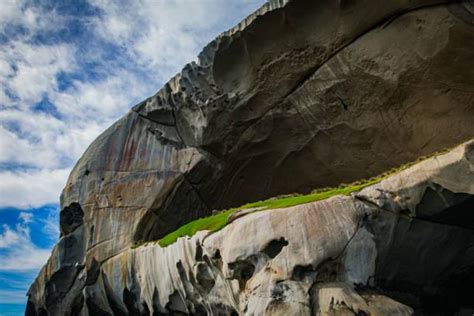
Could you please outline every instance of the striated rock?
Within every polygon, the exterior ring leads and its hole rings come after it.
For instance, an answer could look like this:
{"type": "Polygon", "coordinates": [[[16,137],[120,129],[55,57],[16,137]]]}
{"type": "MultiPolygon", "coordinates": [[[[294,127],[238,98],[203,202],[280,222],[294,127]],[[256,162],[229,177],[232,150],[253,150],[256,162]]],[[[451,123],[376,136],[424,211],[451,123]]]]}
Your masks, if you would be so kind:
{"type": "Polygon", "coordinates": [[[164,248],[152,243],[131,250],[134,242],[156,240],[193,219],[212,214],[212,210],[238,206],[247,202],[291,192],[307,193],[312,189],[368,178],[416,158],[460,143],[473,137],[474,115],[474,54],[470,43],[474,43],[473,1],[412,0],[286,1],[271,1],[205,47],[196,63],[188,64],[156,94],[136,106],[92,143],[73,169],[61,197],[61,238],[29,292],[27,315],[136,315],[143,314],[350,315],[360,313],[375,315],[470,311],[473,307],[474,217],[469,211],[474,207],[474,145],[470,141],[449,153],[424,161],[352,196],[341,196],[285,209],[237,212],[228,226],[214,234],[203,232],[164,248]]]}
{"type": "MultiPolygon", "coordinates": [[[[470,250],[474,241],[474,231],[452,222],[434,222],[420,217],[409,211],[423,204],[433,186],[440,192],[450,192],[470,196],[451,203],[441,200],[432,208],[437,214],[452,212],[460,216],[471,213],[474,206],[474,140],[443,155],[433,157],[350,196],[338,196],[325,200],[282,209],[258,211],[239,217],[220,231],[212,234],[203,231],[190,238],[180,238],[176,243],[164,248],[152,243],[134,249],[130,248],[102,262],[93,282],[86,285],[83,290],[85,301],[82,313],[115,315],[128,314],[176,314],[310,315],[412,315],[415,308],[422,313],[431,314],[435,311],[451,314],[463,308],[472,308],[472,301],[468,299],[474,289],[473,274],[474,253],[470,250]]],[[[78,273],[77,280],[89,277],[89,270],[86,275],[78,273]]],[[[52,277],[48,284],[55,283],[52,277]]]]}

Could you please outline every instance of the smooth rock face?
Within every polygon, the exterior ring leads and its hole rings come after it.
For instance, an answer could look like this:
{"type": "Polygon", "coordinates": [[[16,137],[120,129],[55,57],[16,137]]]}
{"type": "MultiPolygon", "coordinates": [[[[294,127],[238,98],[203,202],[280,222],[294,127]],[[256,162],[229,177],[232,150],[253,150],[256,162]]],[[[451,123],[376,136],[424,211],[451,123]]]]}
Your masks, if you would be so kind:
{"type": "Polygon", "coordinates": [[[74,168],[61,197],[61,239],[30,290],[27,315],[245,314],[250,315],[349,315],[361,312],[372,315],[405,315],[414,311],[452,313],[474,309],[471,295],[474,291],[474,214],[473,143],[467,143],[445,155],[425,161],[351,197],[339,197],[286,209],[243,213],[222,230],[209,236],[205,231],[163,249],[154,244],[130,249],[137,240],[156,240],[181,225],[216,210],[284,193],[301,192],[366,178],[438,150],[455,145],[473,137],[474,115],[474,30],[472,1],[449,2],[438,0],[343,0],[272,1],[205,47],[196,63],[188,64],[156,94],[135,107],[93,142],[74,168]]]}

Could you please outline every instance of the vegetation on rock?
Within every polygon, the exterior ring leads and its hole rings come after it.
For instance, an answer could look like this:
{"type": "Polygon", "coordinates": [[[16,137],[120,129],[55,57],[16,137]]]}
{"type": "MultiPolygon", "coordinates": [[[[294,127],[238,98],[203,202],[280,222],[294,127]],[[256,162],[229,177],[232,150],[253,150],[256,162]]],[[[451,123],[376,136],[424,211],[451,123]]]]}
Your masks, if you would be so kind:
{"type": "MultiPolygon", "coordinates": [[[[178,238],[186,236],[191,237],[199,231],[217,232],[228,224],[230,216],[237,211],[256,208],[258,211],[283,208],[324,200],[337,195],[347,195],[359,191],[368,186],[373,185],[381,181],[387,177],[403,170],[421,161],[431,157],[437,155],[447,152],[447,149],[428,156],[418,158],[417,160],[392,169],[376,177],[365,180],[357,181],[351,184],[342,184],[338,187],[332,188],[325,188],[317,189],[306,195],[294,194],[280,196],[271,198],[266,200],[249,203],[242,206],[221,211],[217,214],[203,218],[196,219],[180,227],[176,230],[166,235],[157,242],[162,247],[166,247],[176,242],[178,238]]],[[[139,241],[132,247],[135,248],[147,243],[143,241],[139,241]]]]}
{"type": "Polygon", "coordinates": [[[347,185],[342,185],[336,188],[327,188],[323,190],[317,190],[307,195],[302,195],[296,194],[279,197],[275,197],[265,200],[246,204],[240,207],[234,208],[220,212],[218,214],[192,221],[182,226],[176,230],[168,234],[158,241],[160,247],[165,247],[175,242],[178,238],[186,236],[191,237],[199,231],[206,230],[211,232],[215,232],[221,229],[227,225],[230,215],[237,211],[254,208],[258,208],[258,211],[273,209],[285,208],[327,199],[337,195],[347,195],[379,182],[382,178],[376,178],[362,182],[358,182],[361,184],[347,185]]]}

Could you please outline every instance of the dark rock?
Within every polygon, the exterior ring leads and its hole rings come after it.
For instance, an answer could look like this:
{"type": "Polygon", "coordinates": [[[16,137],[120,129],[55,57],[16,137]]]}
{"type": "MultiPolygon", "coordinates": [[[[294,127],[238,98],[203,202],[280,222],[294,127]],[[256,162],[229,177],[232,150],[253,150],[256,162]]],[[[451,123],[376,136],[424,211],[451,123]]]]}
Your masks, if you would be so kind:
{"type": "Polygon", "coordinates": [[[60,213],[60,224],[61,236],[70,234],[73,231],[78,227],[83,224],[84,213],[79,203],[71,203],[70,205],[63,208],[60,213]]]}

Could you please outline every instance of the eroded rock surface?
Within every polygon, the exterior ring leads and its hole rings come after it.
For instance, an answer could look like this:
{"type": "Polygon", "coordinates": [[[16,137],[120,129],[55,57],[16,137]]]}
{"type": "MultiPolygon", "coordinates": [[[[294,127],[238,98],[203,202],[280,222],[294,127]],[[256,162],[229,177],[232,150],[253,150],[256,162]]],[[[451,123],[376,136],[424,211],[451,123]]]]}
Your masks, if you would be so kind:
{"type": "MultiPolygon", "coordinates": [[[[470,216],[474,207],[474,140],[444,154],[431,158],[350,196],[338,196],[325,200],[282,209],[259,211],[237,218],[223,229],[215,233],[201,232],[191,238],[182,238],[165,249],[153,242],[134,249],[129,248],[101,263],[91,263],[89,271],[80,270],[72,282],[84,282],[82,313],[117,315],[177,314],[222,315],[358,315],[362,312],[368,315],[412,315],[415,310],[423,314],[449,314],[474,309],[474,302],[471,298],[474,288],[472,273],[474,269],[474,230],[466,227],[465,217],[470,216]],[[432,199],[431,217],[443,214],[436,221],[416,213],[434,191],[452,198],[432,199]],[[460,222],[452,222],[449,212],[454,213],[460,222]]],[[[56,283],[55,274],[46,284],[55,284],[56,294],[60,293],[62,283],[67,281],[62,274],[56,283]]],[[[35,292],[38,300],[48,293],[35,292]]]]}
{"type": "Polygon", "coordinates": [[[280,1],[270,2],[204,48],[197,63],[188,64],[156,94],[135,107],[94,141],[74,168],[61,197],[61,239],[30,290],[27,315],[88,315],[209,314],[286,315],[337,314],[404,315],[414,311],[452,313],[472,310],[474,253],[473,176],[474,150],[470,142],[445,155],[425,161],[351,197],[339,197],[291,208],[243,214],[222,230],[210,235],[204,232],[163,249],[153,245],[130,249],[138,240],[155,240],[195,218],[209,215],[212,211],[280,194],[301,192],[369,177],[438,150],[454,146],[474,136],[474,49],[473,5],[471,1],[450,2],[438,0],[280,1]]]}

